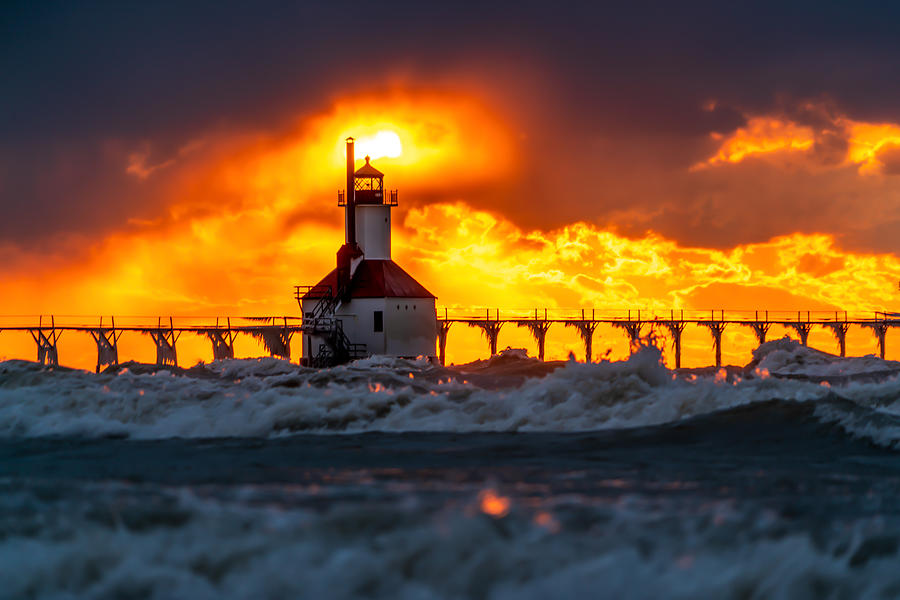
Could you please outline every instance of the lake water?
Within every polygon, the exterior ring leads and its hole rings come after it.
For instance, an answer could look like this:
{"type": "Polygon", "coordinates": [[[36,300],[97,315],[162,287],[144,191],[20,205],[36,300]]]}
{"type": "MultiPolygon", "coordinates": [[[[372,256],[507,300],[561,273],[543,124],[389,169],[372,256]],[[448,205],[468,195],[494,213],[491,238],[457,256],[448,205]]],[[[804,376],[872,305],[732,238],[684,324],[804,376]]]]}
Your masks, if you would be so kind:
{"type": "Polygon", "coordinates": [[[375,358],[320,372],[273,359],[226,361],[171,373],[137,365],[101,375],[13,361],[0,364],[0,597],[7,598],[831,598],[900,597],[900,365],[872,357],[839,359],[781,339],[762,346],[747,369],[674,373],[659,364],[659,352],[650,346],[623,362],[543,364],[511,355],[453,370],[426,363],[375,358]]]}

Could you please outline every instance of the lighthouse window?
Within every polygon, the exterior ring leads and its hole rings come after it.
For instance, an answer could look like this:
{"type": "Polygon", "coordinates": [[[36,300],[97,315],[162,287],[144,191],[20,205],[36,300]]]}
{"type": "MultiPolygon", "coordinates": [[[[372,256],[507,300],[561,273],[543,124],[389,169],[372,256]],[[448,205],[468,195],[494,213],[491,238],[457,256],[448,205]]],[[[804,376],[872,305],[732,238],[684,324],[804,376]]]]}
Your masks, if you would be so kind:
{"type": "Polygon", "coordinates": [[[383,332],[383,311],[374,311],[374,332],[383,332]]]}

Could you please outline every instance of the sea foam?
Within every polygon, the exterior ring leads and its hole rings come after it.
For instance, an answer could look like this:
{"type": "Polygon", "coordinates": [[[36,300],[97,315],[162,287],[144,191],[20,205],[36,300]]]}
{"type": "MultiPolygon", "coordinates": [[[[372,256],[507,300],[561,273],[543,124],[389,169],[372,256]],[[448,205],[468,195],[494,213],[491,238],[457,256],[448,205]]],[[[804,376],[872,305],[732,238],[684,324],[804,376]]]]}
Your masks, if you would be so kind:
{"type": "Polygon", "coordinates": [[[442,598],[521,599],[594,597],[605,598],[821,598],[825,589],[830,597],[893,597],[900,585],[896,564],[897,525],[867,518],[849,524],[823,524],[818,532],[785,531],[786,520],[763,508],[716,503],[685,514],[638,501],[584,506],[565,501],[535,509],[515,503],[506,518],[496,519],[477,510],[475,496],[469,508],[446,505],[427,511],[414,504],[359,503],[334,506],[318,512],[295,508],[259,506],[247,501],[260,491],[244,490],[238,499],[208,500],[185,490],[149,494],[142,487],[105,485],[73,490],[64,498],[25,489],[3,494],[0,507],[19,513],[19,524],[10,526],[0,542],[0,594],[12,598],[281,598],[292,597],[437,599],[442,598]]]}
{"type": "Polygon", "coordinates": [[[759,402],[816,402],[818,417],[887,446],[899,439],[900,364],[872,357],[842,359],[811,350],[789,340],[777,340],[761,346],[741,376],[684,376],[662,366],[660,350],[646,346],[626,360],[586,364],[572,361],[553,366],[532,359],[507,356],[469,368],[444,368],[427,362],[375,357],[330,369],[309,369],[278,359],[228,360],[177,371],[133,367],[102,375],[70,369],[49,369],[25,361],[0,362],[0,435],[26,437],[55,436],[119,436],[139,439],[239,437],[268,437],[300,432],[436,431],[449,432],[504,431],[561,432],[659,426],[759,402]],[[876,379],[846,378],[876,374],[876,379]],[[834,385],[827,384],[829,375],[837,379],[834,385]]]}

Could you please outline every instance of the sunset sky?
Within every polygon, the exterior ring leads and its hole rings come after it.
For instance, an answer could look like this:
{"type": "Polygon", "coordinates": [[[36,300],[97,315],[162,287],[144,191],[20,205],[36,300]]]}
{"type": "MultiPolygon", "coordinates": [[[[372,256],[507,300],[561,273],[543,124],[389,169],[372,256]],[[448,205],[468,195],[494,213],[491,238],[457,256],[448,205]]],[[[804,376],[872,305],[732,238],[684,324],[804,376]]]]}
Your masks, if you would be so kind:
{"type": "MultiPolygon", "coordinates": [[[[524,311],[536,308],[900,311],[900,10],[877,3],[713,3],[507,4],[457,3],[150,3],[24,2],[4,5],[0,25],[0,315],[298,315],[292,286],[314,283],[332,267],[344,232],[335,192],[343,186],[342,139],[350,134],[371,145],[378,132],[396,134],[403,151],[373,160],[401,201],[394,214],[394,259],[438,297],[438,307],[524,311]]],[[[457,324],[450,332],[449,359],[458,362],[484,356],[487,346],[476,331],[457,324]]],[[[62,363],[92,366],[91,339],[69,333],[60,344],[62,363]]],[[[723,359],[746,364],[754,341],[749,328],[727,330],[723,359]]],[[[708,364],[712,359],[709,332],[690,329],[685,334],[686,365],[708,364]]],[[[562,358],[581,347],[574,331],[558,327],[548,333],[548,357],[562,358]]],[[[16,333],[0,332],[0,357],[33,359],[33,343],[16,333]]],[[[622,356],[627,350],[623,332],[600,328],[594,343],[595,355],[622,356]]],[[[850,330],[848,353],[876,352],[872,333],[850,330]]],[[[152,341],[135,337],[119,357],[152,360],[152,341]]],[[[186,340],[181,363],[210,358],[206,341],[186,340]]],[[[525,331],[507,326],[499,344],[534,348],[525,331]]],[[[837,344],[828,332],[815,330],[810,344],[835,353],[837,344]]],[[[900,358],[900,330],[888,334],[888,358],[900,358]]]]}

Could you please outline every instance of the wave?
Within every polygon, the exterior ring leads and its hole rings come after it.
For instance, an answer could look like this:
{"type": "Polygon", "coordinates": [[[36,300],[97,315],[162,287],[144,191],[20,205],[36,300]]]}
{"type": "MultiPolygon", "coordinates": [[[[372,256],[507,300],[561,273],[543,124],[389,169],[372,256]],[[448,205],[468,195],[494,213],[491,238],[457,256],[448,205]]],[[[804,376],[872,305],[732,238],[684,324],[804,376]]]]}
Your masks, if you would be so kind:
{"type": "Polygon", "coordinates": [[[19,518],[8,520],[0,545],[0,577],[4,582],[4,598],[221,598],[225,597],[444,598],[525,599],[559,597],[642,598],[748,598],[895,597],[900,581],[896,566],[900,533],[896,521],[879,518],[819,524],[816,530],[786,529],[789,520],[761,507],[722,502],[696,507],[695,511],[660,512],[637,501],[584,506],[564,499],[534,507],[513,496],[506,515],[497,519],[480,510],[474,493],[464,508],[446,504],[432,509],[408,502],[337,503],[318,512],[283,504],[271,505],[265,489],[248,488],[222,500],[185,490],[149,491],[139,486],[107,485],[71,489],[68,496],[20,487],[4,490],[1,507],[19,518]]]}
{"type": "Polygon", "coordinates": [[[684,375],[665,368],[659,349],[646,345],[627,360],[586,364],[573,361],[551,364],[514,356],[452,369],[417,361],[375,357],[326,370],[309,369],[279,359],[225,360],[184,370],[132,365],[104,375],[69,369],[48,369],[26,361],[0,362],[0,435],[11,437],[74,436],[96,437],[117,436],[138,439],[244,437],[270,437],[298,432],[433,431],[576,432],[660,426],[772,400],[788,403],[813,403],[816,418],[839,426],[846,432],[885,446],[896,446],[900,440],[900,386],[895,363],[873,357],[842,359],[814,351],[784,339],[762,345],[754,354],[754,361],[738,373],[715,372],[709,376],[684,375]],[[833,386],[826,380],[829,375],[836,378],[833,386]]]}
{"type": "Polygon", "coordinates": [[[790,378],[800,378],[833,382],[866,379],[876,379],[900,374],[900,362],[884,360],[873,355],[868,355],[861,357],[841,357],[801,345],[796,341],[786,337],[768,342],[753,351],[753,359],[751,365],[772,375],[790,378]]]}

